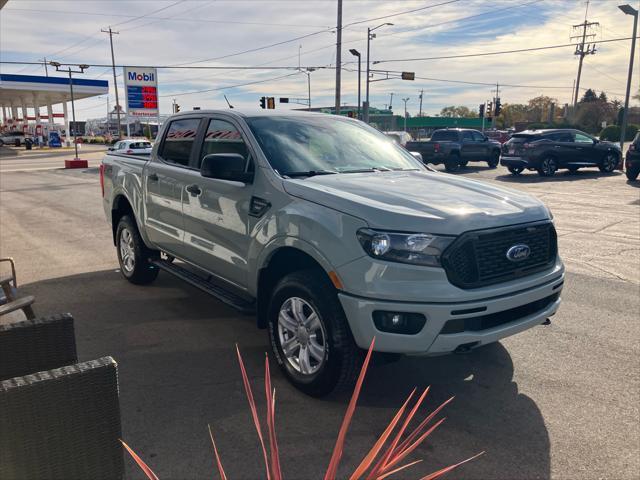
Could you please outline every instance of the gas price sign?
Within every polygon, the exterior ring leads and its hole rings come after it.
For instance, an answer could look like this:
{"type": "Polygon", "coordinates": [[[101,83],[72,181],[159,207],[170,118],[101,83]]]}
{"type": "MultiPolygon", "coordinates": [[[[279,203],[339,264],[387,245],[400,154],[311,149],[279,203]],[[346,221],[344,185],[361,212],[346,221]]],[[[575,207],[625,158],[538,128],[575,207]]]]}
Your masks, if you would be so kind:
{"type": "Polygon", "coordinates": [[[126,108],[128,115],[135,116],[157,116],[158,112],[157,73],[155,68],[124,67],[125,90],[126,92],[126,108]]]}

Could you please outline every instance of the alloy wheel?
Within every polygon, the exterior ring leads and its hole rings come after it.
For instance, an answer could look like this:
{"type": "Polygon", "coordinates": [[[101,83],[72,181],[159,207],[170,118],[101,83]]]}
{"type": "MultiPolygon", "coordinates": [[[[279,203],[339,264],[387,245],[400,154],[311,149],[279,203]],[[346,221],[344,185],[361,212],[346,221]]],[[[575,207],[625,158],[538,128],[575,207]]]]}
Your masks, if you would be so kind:
{"type": "Polygon", "coordinates": [[[135,257],[134,242],[133,237],[130,231],[126,228],[121,231],[119,246],[120,251],[120,255],[122,266],[126,273],[130,273],[134,271],[135,265],[135,257]]]}
{"type": "Polygon", "coordinates": [[[614,153],[610,153],[604,158],[603,165],[603,171],[606,172],[611,172],[616,168],[618,161],[617,157],[614,153]]]}
{"type": "Polygon", "coordinates": [[[295,371],[304,375],[311,375],[317,372],[323,365],[325,361],[327,348],[326,340],[327,340],[325,329],[315,309],[306,301],[299,297],[291,297],[283,302],[278,315],[278,338],[283,352],[288,362],[295,371]]]}
{"type": "Polygon", "coordinates": [[[551,176],[556,172],[557,168],[557,164],[554,158],[550,157],[546,157],[542,162],[541,167],[542,173],[546,176],[551,176]]]}

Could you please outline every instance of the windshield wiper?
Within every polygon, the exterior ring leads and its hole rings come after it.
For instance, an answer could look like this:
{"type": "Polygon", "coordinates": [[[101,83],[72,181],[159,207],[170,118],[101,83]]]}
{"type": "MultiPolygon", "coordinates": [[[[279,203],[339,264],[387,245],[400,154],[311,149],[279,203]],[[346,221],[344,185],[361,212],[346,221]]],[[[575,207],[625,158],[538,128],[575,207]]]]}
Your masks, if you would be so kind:
{"type": "Polygon", "coordinates": [[[387,171],[391,171],[391,169],[387,167],[381,166],[379,167],[374,167],[358,169],[346,170],[341,170],[340,174],[341,173],[367,173],[372,172],[387,171]]]}
{"type": "Polygon", "coordinates": [[[287,172],[282,173],[283,176],[291,178],[300,177],[310,177],[318,175],[325,175],[336,174],[339,172],[327,170],[308,170],[310,171],[287,172]]]}

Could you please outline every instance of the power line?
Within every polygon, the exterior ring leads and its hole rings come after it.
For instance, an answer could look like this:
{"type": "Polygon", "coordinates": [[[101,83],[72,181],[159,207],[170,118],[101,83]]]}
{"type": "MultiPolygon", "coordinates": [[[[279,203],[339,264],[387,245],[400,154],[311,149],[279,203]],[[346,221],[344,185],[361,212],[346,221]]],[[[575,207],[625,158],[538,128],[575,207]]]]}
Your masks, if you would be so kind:
{"type": "MultiPolygon", "coordinates": [[[[273,23],[269,22],[250,22],[227,20],[220,20],[185,17],[155,17],[146,15],[147,18],[160,21],[165,20],[201,23],[230,24],[244,25],[293,27],[306,28],[310,27],[319,28],[329,28],[329,26],[308,23],[300,24],[273,23]]],[[[2,11],[20,11],[36,13],[58,14],[71,15],[81,15],[116,18],[130,18],[134,19],[139,17],[132,15],[92,12],[61,10],[48,10],[20,8],[6,8],[2,11]]],[[[203,5],[199,5],[195,8],[201,8],[203,5]]],[[[188,12],[186,11],[180,14],[188,12]]]]}
{"type": "MultiPolygon", "coordinates": [[[[575,43],[552,45],[540,47],[535,47],[520,49],[507,50],[503,51],[485,52],[466,54],[429,57],[424,57],[404,59],[398,59],[380,60],[372,62],[375,64],[397,62],[425,61],[434,60],[463,58],[498,55],[535,51],[571,47],[575,47],[575,43]]],[[[619,38],[599,41],[601,43],[624,41],[632,39],[632,37],[625,37],[623,38],[619,38]]]]}
{"type": "Polygon", "coordinates": [[[356,21],[346,24],[343,28],[364,23],[369,22],[385,19],[417,12],[449,4],[457,3],[462,0],[449,0],[437,4],[433,4],[426,6],[405,11],[395,13],[383,16],[372,18],[356,21]]]}
{"type": "Polygon", "coordinates": [[[187,92],[178,93],[174,93],[158,96],[161,98],[181,96],[195,94],[200,93],[204,93],[229,89],[252,85],[257,84],[265,83],[282,79],[293,76],[298,74],[300,72],[296,72],[276,77],[233,85],[226,86],[200,90],[187,92]]]}

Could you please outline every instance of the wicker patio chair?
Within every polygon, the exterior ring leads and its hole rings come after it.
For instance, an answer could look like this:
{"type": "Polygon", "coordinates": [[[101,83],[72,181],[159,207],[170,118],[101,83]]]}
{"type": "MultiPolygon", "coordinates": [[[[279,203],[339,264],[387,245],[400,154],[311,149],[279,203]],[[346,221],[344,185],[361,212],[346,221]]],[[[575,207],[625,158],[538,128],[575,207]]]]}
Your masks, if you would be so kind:
{"type": "Polygon", "coordinates": [[[15,267],[15,263],[11,257],[0,258],[0,263],[6,262],[10,264],[11,274],[0,274],[0,316],[20,310],[22,310],[27,319],[33,319],[35,316],[32,305],[35,301],[35,297],[31,296],[17,297],[17,280],[15,267]]]}
{"type": "Polygon", "coordinates": [[[100,359],[10,379],[0,382],[0,478],[4,480],[57,479],[73,480],[78,479],[121,479],[123,475],[123,456],[120,442],[121,430],[116,362],[109,356],[100,359]]]}
{"type": "Polygon", "coordinates": [[[73,364],[77,362],[77,357],[74,327],[74,320],[71,314],[66,313],[33,320],[29,320],[8,324],[0,324],[0,380],[16,377],[73,364]]]}

